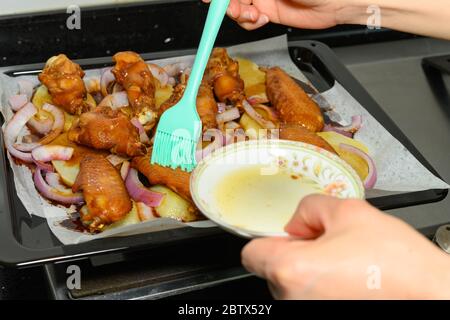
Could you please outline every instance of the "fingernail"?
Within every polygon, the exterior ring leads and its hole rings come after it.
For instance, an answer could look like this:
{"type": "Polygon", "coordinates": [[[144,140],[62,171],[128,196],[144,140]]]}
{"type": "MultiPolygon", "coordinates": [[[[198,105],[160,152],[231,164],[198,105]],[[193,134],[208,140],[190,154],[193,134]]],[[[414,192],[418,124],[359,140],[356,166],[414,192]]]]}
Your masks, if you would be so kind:
{"type": "Polygon", "coordinates": [[[233,11],[230,6],[227,10],[227,15],[231,16],[232,18],[236,18],[236,16],[235,16],[233,11]]]}
{"type": "Polygon", "coordinates": [[[266,24],[270,22],[270,20],[268,16],[263,14],[259,17],[261,18],[259,19],[261,24],[266,24]]]}
{"type": "Polygon", "coordinates": [[[253,12],[248,11],[244,11],[242,14],[242,18],[245,20],[254,21],[255,19],[253,14],[251,13],[253,12]]]}

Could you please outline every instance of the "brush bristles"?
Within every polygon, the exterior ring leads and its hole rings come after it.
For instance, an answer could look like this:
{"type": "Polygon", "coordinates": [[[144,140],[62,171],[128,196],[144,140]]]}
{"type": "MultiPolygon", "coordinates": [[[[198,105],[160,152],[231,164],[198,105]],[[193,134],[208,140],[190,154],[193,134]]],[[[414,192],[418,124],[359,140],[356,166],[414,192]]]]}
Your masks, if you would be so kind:
{"type": "Polygon", "coordinates": [[[158,131],[156,137],[153,148],[151,163],[167,167],[171,167],[173,169],[180,168],[185,171],[190,172],[195,168],[196,164],[195,154],[196,152],[197,142],[187,138],[158,131]]]}

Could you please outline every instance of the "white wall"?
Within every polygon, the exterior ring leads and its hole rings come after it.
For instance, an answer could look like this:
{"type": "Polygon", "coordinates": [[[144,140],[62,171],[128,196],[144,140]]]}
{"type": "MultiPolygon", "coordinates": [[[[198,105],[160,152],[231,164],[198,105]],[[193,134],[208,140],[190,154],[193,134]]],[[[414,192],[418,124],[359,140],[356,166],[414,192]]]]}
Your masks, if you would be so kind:
{"type": "Polygon", "coordinates": [[[20,14],[32,12],[40,12],[66,8],[70,5],[78,5],[82,7],[102,5],[109,4],[119,3],[142,2],[146,1],[148,2],[156,0],[0,0],[0,16],[3,15],[20,14]]]}

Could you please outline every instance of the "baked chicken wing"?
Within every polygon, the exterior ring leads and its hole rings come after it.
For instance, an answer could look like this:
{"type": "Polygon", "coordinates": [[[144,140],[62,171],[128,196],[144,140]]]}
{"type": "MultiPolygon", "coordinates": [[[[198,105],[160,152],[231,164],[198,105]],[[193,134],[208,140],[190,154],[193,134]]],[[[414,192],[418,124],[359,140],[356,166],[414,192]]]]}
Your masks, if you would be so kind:
{"type": "Polygon", "coordinates": [[[244,86],[244,82],[239,75],[239,63],[231,58],[229,56],[226,49],[222,48],[215,48],[209,60],[205,75],[205,78],[214,89],[214,93],[218,100],[222,102],[230,102],[238,106],[245,97],[244,86]]]}
{"type": "Polygon", "coordinates": [[[302,142],[314,145],[336,154],[336,152],[332,146],[326,141],[314,132],[309,131],[309,130],[302,126],[293,124],[281,124],[279,131],[279,138],[283,140],[288,140],[302,142]]]}
{"type": "Polygon", "coordinates": [[[145,147],[140,141],[138,130],[130,121],[128,117],[119,110],[113,110],[108,107],[104,107],[91,112],[87,112],[81,115],[78,122],[74,123],[68,134],[69,140],[79,144],[102,150],[109,150],[113,153],[120,155],[131,157],[145,155],[145,147]]]}
{"type": "Polygon", "coordinates": [[[85,99],[87,92],[83,81],[84,73],[78,64],[74,63],[65,54],[61,54],[51,58],[48,60],[44,69],[39,75],[39,79],[48,89],[54,104],[62,108],[71,114],[81,114],[89,109],[89,104],[85,103],[85,99]]]}
{"type": "Polygon", "coordinates": [[[313,132],[318,132],[322,130],[324,125],[324,120],[321,111],[319,107],[288,74],[278,67],[275,67],[267,70],[267,76],[266,85],[268,98],[273,106],[278,112],[281,120],[286,123],[300,125],[313,132]]]}
{"type": "MultiPolygon", "coordinates": [[[[217,128],[218,124],[216,118],[218,111],[218,107],[211,86],[205,81],[203,81],[199,89],[197,100],[196,104],[198,113],[202,122],[203,131],[214,128],[217,128]]],[[[186,85],[182,83],[176,86],[172,95],[170,99],[165,102],[160,106],[159,113],[160,115],[168,109],[178,103],[183,96],[186,85]]]]}
{"type": "Polygon", "coordinates": [[[184,171],[180,169],[173,169],[156,165],[150,163],[151,153],[147,155],[142,157],[135,157],[132,162],[131,166],[136,169],[144,175],[149,180],[150,184],[155,185],[162,185],[166,186],[187,200],[192,201],[190,190],[190,173],[184,171]]]}
{"type": "Polygon", "coordinates": [[[148,66],[142,58],[135,52],[128,51],[126,52],[120,52],[114,55],[113,59],[116,64],[112,70],[118,84],[119,84],[124,88],[127,93],[128,99],[135,115],[148,131],[155,125],[157,117],[155,98],[155,93],[156,89],[155,85],[154,78],[148,66]]]}
{"type": "Polygon", "coordinates": [[[81,219],[85,225],[88,225],[91,232],[100,231],[105,226],[120,220],[126,216],[132,210],[132,204],[124,183],[117,169],[104,157],[100,155],[87,155],[82,160],[80,166],[80,171],[72,188],[74,192],[82,191],[88,208],[88,214],[82,215],[81,219]]]}

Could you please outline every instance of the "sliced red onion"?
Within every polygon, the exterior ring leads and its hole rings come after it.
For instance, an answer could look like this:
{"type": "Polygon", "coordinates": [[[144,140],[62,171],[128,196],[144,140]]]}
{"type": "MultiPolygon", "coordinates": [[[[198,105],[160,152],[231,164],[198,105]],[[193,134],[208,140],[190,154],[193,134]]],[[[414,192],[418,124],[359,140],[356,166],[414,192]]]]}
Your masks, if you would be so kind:
{"type": "Polygon", "coordinates": [[[164,198],[164,194],[152,191],[144,187],[140,181],[138,176],[138,172],[134,169],[130,169],[127,177],[125,183],[129,194],[131,198],[137,202],[142,202],[151,207],[158,207],[162,202],[164,198]]]}
{"type": "Polygon", "coordinates": [[[53,117],[54,118],[52,127],[50,132],[43,138],[38,142],[43,145],[50,143],[53,140],[60,135],[64,128],[65,120],[65,116],[63,111],[57,107],[51,104],[46,103],[42,108],[45,111],[49,112],[53,117]]]}
{"type": "Polygon", "coordinates": [[[174,77],[170,77],[168,83],[170,86],[175,86],[176,84],[176,79],[174,77]]]}
{"type": "Polygon", "coordinates": [[[116,93],[124,91],[124,89],[120,84],[116,83],[113,85],[112,92],[113,94],[116,93]]]}
{"type": "Polygon", "coordinates": [[[48,185],[42,176],[42,172],[40,168],[36,168],[35,173],[34,171],[33,178],[34,182],[37,189],[41,194],[43,196],[48,199],[64,204],[80,204],[84,203],[84,199],[81,193],[73,193],[70,191],[64,192],[48,185]]]}
{"type": "Polygon", "coordinates": [[[74,148],[56,145],[44,145],[33,149],[31,153],[33,158],[35,161],[48,162],[55,160],[66,161],[71,159],[74,151],[74,148]]]}
{"type": "Polygon", "coordinates": [[[86,78],[86,77],[82,80],[84,81],[87,92],[90,93],[101,92],[101,86],[100,84],[101,80],[102,79],[97,76],[93,76],[86,78]]]}
{"type": "Polygon", "coordinates": [[[130,162],[128,161],[124,161],[122,164],[120,172],[121,176],[123,179],[124,181],[127,177],[130,169],[130,162]]]}
{"type": "Polygon", "coordinates": [[[362,158],[367,162],[369,170],[368,175],[364,181],[364,186],[366,189],[370,189],[374,188],[375,185],[377,180],[377,172],[375,163],[373,159],[367,154],[363,151],[351,145],[345,144],[340,144],[339,147],[340,149],[353,153],[362,158]]]}
{"type": "MultiPolygon", "coordinates": [[[[45,145],[51,142],[60,135],[64,128],[64,124],[65,120],[64,112],[57,107],[47,103],[41,108],[53,115],[54,120],[48,119],[52,124],[51,130],[41,139],[37,142],[29,143],[23,143],[15,144],[14,147],[20,151],[29,152],[42,145],[45,145]]],[[[31,119],[28,123],[30,124],[31,119]]]]}
{"type": "Polygon", "coordinates": [[[276,128],[275,124],[271,121],[264,119],[249,103],[245,100],[244,99],[242,104],[244,108],[244,109],[249,116],[263,127],[263,128],[268,129],[274,129],[276,128]]]}
{"type": "Polygon", "coordinates": [[[264,104],[269,102],[268,99],[263,98],[259,96],[252,96],[248,98],[247,101],[253,106],[260,104],[264,104]]]}
{"type": "Polygon", "coordinates": [[[32,117],[27,123],[29,127],[30,127],[36,132],[42,135],[45,135],[51,131],[53,124],[53,120],[49,118],[43,119],[39,119],[39,120],[34,117],[32,117]]]}
{"type": "Polygon", "coordinates": [[[218,104],[217,102],[218,112],[220,114],[226,111],[227,110],[226,105],[225,103],[219,102],[218,104]]]}
{"type": "Polygon", "coordinates": [[[12,118],[8,123],[5,128],[4,134],[5,136],[5,145],[7,149],[11,155],[24,161],[30,163],[34,162],[33,161],[31,154],[22,152],[16,149],[14,145],[21,131],[26,124],[37,112],[36,107],[32,103],[28,103],[20,109],[12,118]]]}
{"type": "Polygon", "coordinates": [[[362,116],[360,115],[356,115],[358,116],[352,116],[351,121],[352,121],[350,125],[349,126],[345,126],[338,128],[341,130],[352,133],[353,134],[357,132],[362,126],[362,116]]]}
{"type": "Polygon", "coordinates": [[[109,107],[114,110],[119,108],[128,106],[129,104],[127,93],[124,91],[120,92],[118,92],[108,95],[100,102],[99,107],[103,107],[104,106],[109,107]]]}
{"type": "Polygon", "coordinates": [[[67,187],[61,183],[61,179],[59,174],[54,172],[46,172],[45,176],[45,180],[48,184],[51,187],[63,192],[71,192],[71,189],[67,187]]]}
{"type": "Polygon", "coordinates": [[[17,111],[27,103],[29,102],[29,100],[26,94],[17,94],[19,95],[14,95],[10,97],[9,101],[8,101],[11,107],[11,109],[15,112],[17,111]]]}
{"type": "Polygon", "coordinates": [[[34,84],[33,82],[26,79],[21,79],[17,81],[17,82],[19,86],[19,93],[22,94],[26,95],[28,100],[30,100],[33,94],[34,84]]]}
{"type": "Polygon", "coordinates": [[[18,143],[14,144],[14,146],[17,150],[25,152],[30,152],[34,149],[40,146],[41,146],[41,144],[37,142],[34,142],[30,143],[18,143]]]}
{"type": "Polygon", "coordinates": [[[100,82],[100,86],[101,92],[104,97],[108,96],[108,85],[112,82],[116,80],[114,75],[112,72],[112,68],[105,68],[102,73],[101,75],[100,82]]]}
{"type": "Polygon", "coordinates": [[[163,68],[168,75],[175,78],[181,73],[191,66],[191,64],[184,62],[180,62],[178,63],[170,64],[163,67],[163,68]]]}
{"type": "Polygon", "coordinates": [[[141,202],[137,202],[136,205],[137,210],[138,214],[139,217],[142,222],[147,221],[154,220],[158,218],[155,214],[154,210],[150,207],[146,205],[147,204],[141,202]]]}
{"type": "Polygon", "coordinates": [[[140,142],[145,144],[149,144],[150,143],[150,139],[147,134],[145,130],[145,129],[141,123],[138,118],[132,118],[131,121],[132,124],[138,129],[140,137],[140,142]]]}
{"type": "Polygon", "coordinates": [[[161,87],[163,87],[167,85],[169,81],[170,76],[169,75],[166,71],[166,70],[162,68],[155,64],[151,63],[147,63],[148,66],[152,74],[160,83],[161,87]]]}
{"type": "Polygon", "coordinates": [[[255,111],[257,109],[264,110],[267,114],[270,120],[275,122],[279,121],[278,115],[275,110],[271,107],[269,107],[265,105],[261,104],[258,104],[254,106],[255,111]]]}
{"type": "Polygon", "coordinates": [[[37,136],[30,134],[23,137],[22,138],[22,142],[18,143],[15,143],[14,146],[17,150],[25,152],[30,152],[35,148],[41,145],[38,143],[40,139],[37,136]]]}
{"type": "Polygon", "coordinates": [[[338,127],[333,126],[328,124],[326,124],[323,129],[323,132],[335,132],[350,138],[354,137],[352,136],[354,135],[350,132],[345,131],[338,127]]]}
{"type": "Polygon", "coordinates": [[[221,113],[216,116],[216,119],[218,123],[223,123],[235,120],[239,118],[241,116],[238,108],[236,107],[233,108],[228,110],[221,113]]]}
{"type": "Polygon", "coordinates": [[[52,164],[51,163],[47,163],[33,159],[35,164],[41,171],[46,172],[54,172],[54,169],[52,164]]]}
{"type": "Polygon", "coordinates": [[[116,166],[123,163],[123,162],[128,161],[128,158],[126,158],[113,154],[111,154],[106,157],[109,162],[114,166],[116,166]]]}

